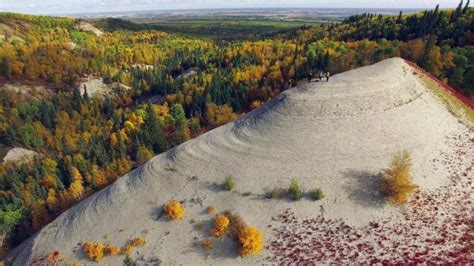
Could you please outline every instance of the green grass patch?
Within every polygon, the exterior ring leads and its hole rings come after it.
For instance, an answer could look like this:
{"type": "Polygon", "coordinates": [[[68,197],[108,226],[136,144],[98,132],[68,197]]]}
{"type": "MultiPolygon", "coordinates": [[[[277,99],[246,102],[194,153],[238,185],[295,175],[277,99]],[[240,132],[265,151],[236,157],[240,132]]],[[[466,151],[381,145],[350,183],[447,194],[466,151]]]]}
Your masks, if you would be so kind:
{"type": "Polygon", "coordinates": [[[417,73],[424,84],[439,98],[444,102],[449,112],[450,112],[456,117],[463,123],[470,127],[474,126],[474,110],[465,104],[459,99],[455,96],[449,92],[435,81],[429,77],[417,71],[417,73]]]}

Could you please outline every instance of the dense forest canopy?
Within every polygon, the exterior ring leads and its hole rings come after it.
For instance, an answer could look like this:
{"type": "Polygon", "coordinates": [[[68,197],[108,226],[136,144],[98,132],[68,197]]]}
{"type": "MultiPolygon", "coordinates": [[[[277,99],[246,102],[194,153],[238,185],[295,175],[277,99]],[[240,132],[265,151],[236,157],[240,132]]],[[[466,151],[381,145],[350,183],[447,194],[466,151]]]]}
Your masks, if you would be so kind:
{"type": "MultiPolygon", "coordinates": [[[[29,236],[78,201],[109,184],[153,156],[215,127],[237,118],[241,114],[260,106],[293,84],[308,78],[309,74],[322,70],[338,73],[399,55],[416,63],[469,97],[474,98],[474,10],[461,2],[456,10],[432,10],[412,15],[387,16],[368,14],[352,16],[341,23],[308,25],[260,34],[258,38],[251,40],[247,38],[212,39],[205,32],[201,39],[199,29],[190,36],[161,32],[153,25],[144,25],[118,19],[111,19],[89,22],[83,20],[0,13],[0,83],[41,85],[53,92],[45,96],[33,90],[27,93],[4,89],[0,90],[0,140],[3,147],[23,147],[41,154],[30,162],[16,163],[5,163],[0,166],[0,230],[8,236],[8,243],[15,245],[29,236]],[[111,87],[109,94],[89,95],[87,88],[79,88],[78,81],[90,75],[101,78],[111,87]],[[104,32],[97,33],[80,26],[85,24],[90,28],[94,25],[104,32]]],[[[247,22],[248,32],[253,33],[252,23],[247,22]]],[[[232,23],[226,32],[232,34],[232,23]]]]}

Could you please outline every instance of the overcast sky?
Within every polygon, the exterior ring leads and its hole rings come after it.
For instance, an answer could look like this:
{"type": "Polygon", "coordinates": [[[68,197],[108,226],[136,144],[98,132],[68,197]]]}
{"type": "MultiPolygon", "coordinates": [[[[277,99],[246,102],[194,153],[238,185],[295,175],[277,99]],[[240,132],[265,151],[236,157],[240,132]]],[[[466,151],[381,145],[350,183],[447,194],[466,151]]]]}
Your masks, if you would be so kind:
{"type": "Polygon", "coordinates": [[[58,14],[71,13],[94,12],[130,11],[153,10],[192,9],[219,8],[228,8],[269,7],[329,7],[368,8],[432,8],[439,3],[441,8],[448,8],[458,6],[459,0],[375,0],[371,1],[367,0],[264,0],[0,0],[0,11],[6,11],[37,14],[58,14]]]}

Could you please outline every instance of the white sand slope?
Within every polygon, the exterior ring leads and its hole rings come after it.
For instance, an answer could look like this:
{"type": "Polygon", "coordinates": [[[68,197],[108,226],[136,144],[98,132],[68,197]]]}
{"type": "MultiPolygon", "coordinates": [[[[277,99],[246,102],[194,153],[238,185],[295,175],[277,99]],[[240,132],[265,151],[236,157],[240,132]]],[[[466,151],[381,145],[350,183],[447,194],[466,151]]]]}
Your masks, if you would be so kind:
{"type": "Polygon", "coordinates": [[[9,150],[3,159],[3,163],[11,162],[15,162],[28,161],[30,160],[34,157],[38,155],[39,154],[35,152],[24,148],[18,147],[9,150]]]}
{"type": "MultiPolygon", "coordinates": [[[[23,265],[31,263],[53,251],[59,251],[65,262],[92,263],[79,246],[88,241],[97,241],[123,246],[132,237],[144,236],[148,243],[132,256],[143,262],[161,261],[166,265],[191,264],[259,264],[273,261],[279,246],[283,241],[270,226],[285,226],[284,221],[277,224],[272,218],[290,209],[295,216],[305,218],[318,218],[321,204],[326,208],[325,219],[342,221],[349,227],[362,228],[376,221],[402,219],[406,210],[384,205],[377,191],[377,174],[389,164],[392,155],[405,149],[411,152],[413,157],[415,182],[423,193],[435,191],[450,182],[451,171],[447,165],[433,163],[455,152],[452,142],[446,141],[447,137],[462,135],[464,139],[474,139],[474,134],[447,111],[445,107],[420,81],[412,68],[401,59],[394,58],[366,67],[336,75],[328,82],[314,82],[286,91],[270,102],[236,121],[220,127],[154,158],[142,167],[122,177],[113,184],[76,205],[22,245],[14,255],[14,265],[23,265]],[[205,213],[205,208],[211,205],[221,210],[232,210],[238,213],[251,225],[263,229],[266,243],[272,243],[276,248],[268,248],[260,255],[241,258],[237,256],[230,241],[215,240],[212,252],[204,251],[197,243],[208,236],[211,216],[205,213]],[[291,178],[298,178],[303,189],[322,188],[326,196],[324,200],[316,202],[305,199],[298,202],[264,198],[264,193],[275,187],[287,188],[291,178]],[[185,201],[186,212],[184,220],[174,222],[157,218],[164,203],[171,199],[185,201]],[[219,183],[228,175],[234,176],[237,184],[236,192],[224,192],[214,184],[219,183]],[[204,221],[204,230],[197,230],[190,220],[204,221]]],[[[125,256],[108,256],[100,263],[114,265],[120,264],[125,256]]],[[[462,157],[458,167],[464,169],[472,163],[472,157],[462,157]]],[[[469,142],[466,149],[473,150],[474,142],[469,142]]]]}

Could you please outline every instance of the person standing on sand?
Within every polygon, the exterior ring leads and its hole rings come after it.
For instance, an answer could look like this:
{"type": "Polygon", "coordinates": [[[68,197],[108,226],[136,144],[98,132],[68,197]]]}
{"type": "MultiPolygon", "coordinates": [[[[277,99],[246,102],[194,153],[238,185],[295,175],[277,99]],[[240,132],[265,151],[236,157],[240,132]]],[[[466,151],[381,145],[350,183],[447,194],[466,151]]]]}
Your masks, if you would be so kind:
{"type": "Polygon", "coordinates": [[[328,83],[330,76],[330,72],[328,72],[330,71],[326,72],[326,80],[328,83]]]}
{"type": "Polygon", "coordinates": [[[312,71],[310,71],[309,74],[308,78],[309,80],[307,81],[311,82],[312,78],[312,71]]]}
{"type": "Polygon", "coordinates": [[[319,75],[319,81],[321,81],[323,77],[323,72],[324,71],[320,70],[319,75]]]}
{"type": "Polygon", "coordinates": [[[320,211],[321,217],[325,218],[324,217],[325,213],[325,209],[324,209],[323,205],[320,205],[320,211]]]}

